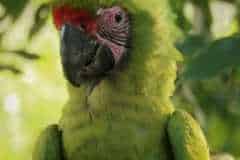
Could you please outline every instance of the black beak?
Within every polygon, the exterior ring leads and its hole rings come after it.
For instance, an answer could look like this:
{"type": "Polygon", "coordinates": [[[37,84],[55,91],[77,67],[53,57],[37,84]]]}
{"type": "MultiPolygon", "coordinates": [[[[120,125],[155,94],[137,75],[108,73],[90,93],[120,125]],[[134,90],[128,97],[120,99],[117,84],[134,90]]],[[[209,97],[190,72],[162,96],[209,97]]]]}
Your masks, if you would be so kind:
{"type": "Polygon", "coordinates": [[[81,29],[68,24],[64,24],[61,29],[61,58],[64,72],[65,76],[70,83],[75,86],[79,86],[86,81],[95,80],[101,78],[114,67],[114,59],[111,50],[105,46],[101,45],[93,38],[89,36],[81,29]]]}

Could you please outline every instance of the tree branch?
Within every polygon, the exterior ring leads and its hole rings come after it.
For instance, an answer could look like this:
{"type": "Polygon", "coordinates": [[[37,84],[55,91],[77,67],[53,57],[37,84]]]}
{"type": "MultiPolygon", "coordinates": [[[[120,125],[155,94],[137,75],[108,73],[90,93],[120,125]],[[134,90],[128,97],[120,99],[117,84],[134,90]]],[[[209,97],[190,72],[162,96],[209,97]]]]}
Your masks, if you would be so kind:
{"type": "Polygon", "coordinates": [[[0,72],[3,71],[9,71],[15,74],[20,74],[23,72],[15,67],[16,66],[8,65],[0,64],[0,72]]]}

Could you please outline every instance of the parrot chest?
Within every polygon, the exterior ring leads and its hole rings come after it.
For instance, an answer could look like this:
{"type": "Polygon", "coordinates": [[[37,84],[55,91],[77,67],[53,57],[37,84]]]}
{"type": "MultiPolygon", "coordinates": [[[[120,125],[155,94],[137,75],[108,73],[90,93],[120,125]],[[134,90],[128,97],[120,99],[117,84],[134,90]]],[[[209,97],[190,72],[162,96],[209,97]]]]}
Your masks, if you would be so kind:
{"type": "Polygon", "coordinates": [[[152,110],[146,110],[139,108],[134,108],[130,109],[119,107],[114,108],[116,109],[106,109],[99,111],[88,111],[84,110],[77,112],[76,111],[63,115],[61,123],[63,134],[63,141],[64,147],[68,160],[87,160],[85,159],[94,160],[109,160],[113,159],[118,160],[144,160],[148,159],[155,160],[167,160],[167,155],[166,150],[168,146],[167,138],[165,133],[165,129],[167,117],[168,114],[163,114],[160,112],[152,110]]]}

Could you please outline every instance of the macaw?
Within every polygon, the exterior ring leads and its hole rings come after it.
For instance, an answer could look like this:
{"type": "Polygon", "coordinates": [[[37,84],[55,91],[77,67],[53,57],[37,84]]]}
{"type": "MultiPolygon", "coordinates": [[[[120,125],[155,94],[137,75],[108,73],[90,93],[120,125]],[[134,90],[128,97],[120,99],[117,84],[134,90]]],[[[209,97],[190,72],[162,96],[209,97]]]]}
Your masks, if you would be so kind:
{"type": "Polygon", "coordinates": [[[176,77],[176,63],[182,58],[174,46],[175,33],[167,0],[59,0],[52,3],[53,22],[60,35],[60,50],[63,72],[68,83],[69,99],[64,108],[59,124],[50,125],[40,135],[33,152],[33,160],[173,160],[209,160],[209,149],[205,138],[199,125],[188,113],[174,109],[170,99],[174,90],[174,81],[176,77]]]}

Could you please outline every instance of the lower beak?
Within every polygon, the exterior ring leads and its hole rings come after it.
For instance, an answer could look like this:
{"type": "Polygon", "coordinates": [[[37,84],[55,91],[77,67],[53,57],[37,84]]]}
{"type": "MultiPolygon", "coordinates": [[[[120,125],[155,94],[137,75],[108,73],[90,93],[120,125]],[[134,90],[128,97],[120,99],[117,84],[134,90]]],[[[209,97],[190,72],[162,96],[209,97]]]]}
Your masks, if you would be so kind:
{"type": "Polygon", "coordinates": [[[104,46],[98,44],[96,40],[89,36],[81,29],[75,27],[69,24],[64,24],[61,29],[61,49],[60,47],[61,55],[61,59],[65,76],[70,83],[75,86],[80,86],[81,83],[86,80],[93,79],[112,69],[114,65],[114,59],[111,50],[104,46]]]}

